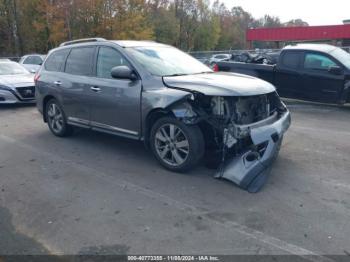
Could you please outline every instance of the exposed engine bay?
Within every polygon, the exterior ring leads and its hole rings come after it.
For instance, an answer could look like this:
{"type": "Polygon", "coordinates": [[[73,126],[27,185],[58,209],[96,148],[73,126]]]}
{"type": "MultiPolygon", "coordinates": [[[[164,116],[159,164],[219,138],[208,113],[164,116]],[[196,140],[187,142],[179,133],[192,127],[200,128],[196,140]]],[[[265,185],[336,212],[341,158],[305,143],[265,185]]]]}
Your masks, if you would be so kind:
{"type": "Polygon", "coordinates": [[[221,97],[217,96],[213,97],[207,96],[198,97],[198,98],[175,106],[173,109],[174,114],[183,121],[188,124],[206,123],[212,130],[218,136],[214,138],[217,146],[221,148],[223,144],[228,148],[231,148],[238,140],[246,138],[249,134],[249,130],[250,126],[278,115],[287,111],[287,109],[281,101],[276,93],[269,93],[271,94],[242,97],[221,97]]]}
{"type": "Polygon", "coordinates": [[[278,151],[283,137],[283,133],[287,130],[290,124],[290,116],[287,109],[278,96],[276,92],[268,94],[242,97],[229,97],[196,95],[189,100],[183,103],[175,105],[172,110],[176,117],[188,124],[198,124],[205,132],[205,136],[208,159],[207,163],[214,162],[214,166],[217,170],[216,178],[225,178],[232,181],[251,192],[257,192],[263,185],[266,178],[258,180],[259,175],[267,168],[269,162],[278,151]],[[266,151],[269,154],[268,161],[263,162],[267,165],[261,165],[261,160],[266,158],[266,151]],[[230,162],[237,162],[235,165],[228,168],[230,162]]]}

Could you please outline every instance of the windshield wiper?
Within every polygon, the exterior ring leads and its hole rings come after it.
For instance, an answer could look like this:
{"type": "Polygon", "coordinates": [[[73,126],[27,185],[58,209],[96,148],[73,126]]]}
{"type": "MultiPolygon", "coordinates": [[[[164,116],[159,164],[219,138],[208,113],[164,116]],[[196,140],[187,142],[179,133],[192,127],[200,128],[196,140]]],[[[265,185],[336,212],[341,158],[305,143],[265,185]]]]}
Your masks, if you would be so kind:
{"type": "Polygon", "coordinates": [[[182,76],[189,75],[187,74],[182,74],[178,73],[176,74],[166,75],[162,77],[169,77],[182,76]]]}
{"type": "Polygon", "coordinates": [[[194,75],[201,74],[210,74],[215,72],[213,71],[204,71],[202,72],[194,73],[194,75]]]}
{"type": "Polygon", "coordinates": [[[180,76],[191,75],[206,74],[215,73],[212,71],[202,71],[204,72],[200,72],[189,74],[183,74],[185,73],[181,74],[180,73],[168,75],[162,76],[165,77],[171,77],[180,76]]]}

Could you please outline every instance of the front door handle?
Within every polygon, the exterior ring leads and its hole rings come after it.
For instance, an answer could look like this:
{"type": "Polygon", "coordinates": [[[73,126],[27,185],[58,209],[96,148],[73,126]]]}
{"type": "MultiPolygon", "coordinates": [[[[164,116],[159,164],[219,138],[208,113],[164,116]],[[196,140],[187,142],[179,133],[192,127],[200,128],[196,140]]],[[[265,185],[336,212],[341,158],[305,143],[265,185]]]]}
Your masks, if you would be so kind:
{"type": "Polygon", "coordinates": [[[101,88],[97,87],[90,87],[91,90],[95,92],[100,92],[101,90],[101,88]]]}
{"type": "Polygon", "coordinates": [[[56,81],[53,83],[57,86],[60,86],[62,84],[61,81],[56,81]]]}

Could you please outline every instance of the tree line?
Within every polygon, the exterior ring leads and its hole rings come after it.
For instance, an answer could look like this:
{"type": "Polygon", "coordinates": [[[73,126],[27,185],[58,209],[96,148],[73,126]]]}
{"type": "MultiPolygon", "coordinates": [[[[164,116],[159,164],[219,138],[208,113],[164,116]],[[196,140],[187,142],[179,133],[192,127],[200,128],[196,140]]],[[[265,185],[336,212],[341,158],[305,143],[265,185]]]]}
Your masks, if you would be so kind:
{"type": "Polygon", "coordinates": [[[62,42],[74,39],[93,37],[103,37],[109,39],[119,39],[152,40],[176,46],[186,51],[241,49],[245,47],[245,33],[247,28],[290,26],[307,26],[307,23],[299,19],[293,20],[283,24],[278,17],[266,15],[262,18],[256,19],[251,14],[240,7],[227,8],[224,4],[217,0],[210,4],[210,0],[0,0],[0,56],[15,56],[33,52],[44,53],[57,46],[62,42]]]}

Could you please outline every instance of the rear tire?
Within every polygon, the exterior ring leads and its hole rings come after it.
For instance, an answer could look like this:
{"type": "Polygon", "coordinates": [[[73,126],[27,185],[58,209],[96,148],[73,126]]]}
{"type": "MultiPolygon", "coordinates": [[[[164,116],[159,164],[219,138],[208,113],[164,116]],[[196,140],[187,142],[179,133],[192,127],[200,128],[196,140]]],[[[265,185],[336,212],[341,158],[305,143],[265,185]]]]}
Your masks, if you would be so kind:
{"type": "Polygon", "coordinates": [[[205,150],[205,146],[203,135],[199,127],[195,125],[187,125],[177,119],[170,117],[164,117],[155,122],[151,130],[150,141],[151,148],[153,153],[162,166],[169,170],[176,172],[185,172],[194,168],[203,157],[205,150]]]}
{"type": "Polygon", "coordinates": [[[61,137],[65,137],[71,135],[73,132],[73,127],[67,124],[67,120],[64,112],[61,106],[56,99],[50,99],[46,105],[45,111],[45,115],[46,117],[48,126],[51,132],[56,136],[61,137]]]}

